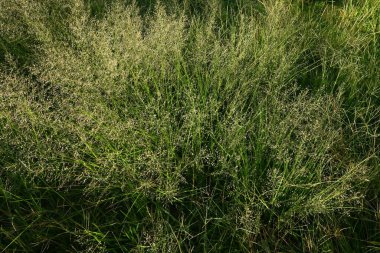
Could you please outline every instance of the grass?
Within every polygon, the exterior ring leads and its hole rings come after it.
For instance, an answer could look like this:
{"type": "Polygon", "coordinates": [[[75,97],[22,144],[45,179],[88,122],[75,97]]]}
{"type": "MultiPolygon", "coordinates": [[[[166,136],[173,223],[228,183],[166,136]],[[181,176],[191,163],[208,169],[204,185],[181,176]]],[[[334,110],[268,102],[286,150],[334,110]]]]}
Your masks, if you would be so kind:
{"type": "Polygon", "coordinates": [[[74,0],[56,1],[8,0],[0,3],[0,252],[380,252],[380,158],[380,83],[380,5],[377,0],[354,1],[221,1],[134,1],[74,0]]]}

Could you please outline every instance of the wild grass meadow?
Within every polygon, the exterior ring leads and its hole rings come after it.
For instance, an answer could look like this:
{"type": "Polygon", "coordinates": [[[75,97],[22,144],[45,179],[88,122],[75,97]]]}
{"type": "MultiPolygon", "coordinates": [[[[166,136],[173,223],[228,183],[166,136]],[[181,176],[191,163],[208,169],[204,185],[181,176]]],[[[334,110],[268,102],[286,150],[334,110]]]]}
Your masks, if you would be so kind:
{"type": "Polygon", "coordinates": [[[333,252],[341,253],[380,252],[380,0],[160,0],[0,0],[0,252],[162,252],[166,253],[205,252],[333,252]]]}

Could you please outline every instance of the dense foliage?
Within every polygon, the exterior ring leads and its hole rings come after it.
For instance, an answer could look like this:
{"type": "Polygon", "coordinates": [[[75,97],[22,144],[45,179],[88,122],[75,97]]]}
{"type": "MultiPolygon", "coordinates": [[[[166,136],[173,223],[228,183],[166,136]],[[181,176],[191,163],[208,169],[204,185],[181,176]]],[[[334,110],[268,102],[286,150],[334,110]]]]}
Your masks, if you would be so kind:
{"type": "Polygon", "coordinates": [[[99,0],[0,0],[0,252],[375,252],[380,250],[380,12],[380,0],[317,1],[263,0],[212,1],[192,0],[145,1],[99,0]]]}

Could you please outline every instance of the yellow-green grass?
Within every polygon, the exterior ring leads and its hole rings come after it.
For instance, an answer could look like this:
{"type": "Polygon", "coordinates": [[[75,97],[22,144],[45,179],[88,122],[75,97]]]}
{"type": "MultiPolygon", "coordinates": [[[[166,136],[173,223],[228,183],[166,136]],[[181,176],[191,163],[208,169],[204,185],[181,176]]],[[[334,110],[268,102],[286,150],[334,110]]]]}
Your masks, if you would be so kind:
{"type": "Polygon", "coordinates": [[[50,0],[7,0],[0,3],[0,252],[375,252],[380,250],[379,170],[380,140],[380,3],[376,0],[350,1],[291,1],[286,0],[244,1],[194,1],[50,0]]]}

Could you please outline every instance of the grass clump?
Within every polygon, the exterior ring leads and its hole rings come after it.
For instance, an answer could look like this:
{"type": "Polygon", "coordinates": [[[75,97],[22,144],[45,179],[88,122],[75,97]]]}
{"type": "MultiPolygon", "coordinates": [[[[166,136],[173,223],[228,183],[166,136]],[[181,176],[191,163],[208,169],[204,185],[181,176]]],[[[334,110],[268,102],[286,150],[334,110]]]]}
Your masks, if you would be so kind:
{"type": "Polygon", "coordinates": [[[0,249],[4,252],[344,252],[374,252],[379,249],[379,165],[380,89],[378,78],[380,62],[379,45],[379,4],[375,1],[332,3],[323,1],[310,3],[306,1],[198,1],[80,1],[25,1],[0,2],[0,46],[0,249]]]}

